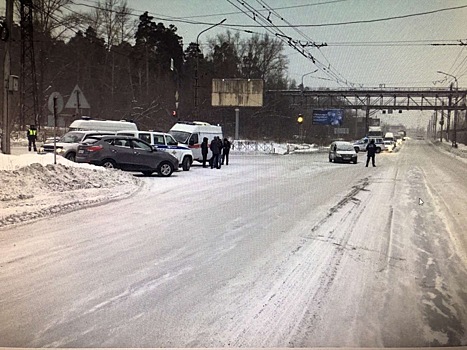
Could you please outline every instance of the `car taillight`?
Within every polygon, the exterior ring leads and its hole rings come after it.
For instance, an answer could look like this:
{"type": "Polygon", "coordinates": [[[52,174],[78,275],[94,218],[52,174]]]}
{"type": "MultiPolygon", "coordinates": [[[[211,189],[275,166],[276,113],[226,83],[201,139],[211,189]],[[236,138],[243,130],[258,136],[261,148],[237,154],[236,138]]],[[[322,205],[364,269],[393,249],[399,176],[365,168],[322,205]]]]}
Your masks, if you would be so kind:
{"type": "Polygon", "coordinates": [[[94,146],[88,146],[87,149],[89,152],[94,152],[99,151],[103,149],[103,146],[101,145],[96,145],[94,146]]]}

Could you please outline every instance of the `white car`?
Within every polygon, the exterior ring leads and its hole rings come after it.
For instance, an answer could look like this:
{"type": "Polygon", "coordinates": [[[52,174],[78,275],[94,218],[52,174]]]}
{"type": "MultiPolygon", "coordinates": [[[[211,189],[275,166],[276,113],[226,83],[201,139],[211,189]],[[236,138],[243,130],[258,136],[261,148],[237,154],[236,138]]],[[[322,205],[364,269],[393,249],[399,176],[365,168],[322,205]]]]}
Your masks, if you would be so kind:
{"type": "Polygon", "coordinates": [[[394,142],[392,141],[387,140],[385,141],[384,142],[385,151],[389,152],[393,152],[393,151],[395,147],[394,142]]]}
{"type": "Polygon", "coordinates": [[[329,162],[353,162],[355,165],[357,162],[357,154],[352,143],[343,141],[336,141],[331,143],[329,151],[329,162]]]}

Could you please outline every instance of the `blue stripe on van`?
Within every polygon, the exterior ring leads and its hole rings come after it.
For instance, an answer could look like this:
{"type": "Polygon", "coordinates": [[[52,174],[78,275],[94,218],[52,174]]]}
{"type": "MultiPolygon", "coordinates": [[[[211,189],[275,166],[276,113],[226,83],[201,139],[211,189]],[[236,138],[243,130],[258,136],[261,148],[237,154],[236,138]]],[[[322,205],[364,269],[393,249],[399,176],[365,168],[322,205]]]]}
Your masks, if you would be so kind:
{"type": "Polygon", "coordinates": [[[159,145],[154,145],[158,148],[163,149],[176,149],[185,150],[189,150],[189,148],[184,146],[175,146],[159,145]]]}

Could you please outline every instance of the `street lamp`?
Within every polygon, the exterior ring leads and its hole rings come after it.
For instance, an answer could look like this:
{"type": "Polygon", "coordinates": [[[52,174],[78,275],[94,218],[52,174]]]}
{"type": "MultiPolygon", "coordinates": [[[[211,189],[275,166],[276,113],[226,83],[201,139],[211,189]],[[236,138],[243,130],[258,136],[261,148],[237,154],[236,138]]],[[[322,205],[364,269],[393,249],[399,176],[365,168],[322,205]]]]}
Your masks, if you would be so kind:
{"type": "MultiPolygon", "coordinates": [[[[199,60],[199,53],[198,51],[196,57],[195,79],[194,103],[195,107],[195,114],[197,117],[198,111],[198,80],[199,60]]],[[[206,29],[205,29],[198,34],[196,40],[196,47],[199,52],[199,40],[200,35],[213,28],[220,25],[226,21],[226,18],[224,19],[218,23],[211,26],[206,29]]]]}
{"type": "Polygon", "coordinates": [[[457,147],[457,124],[458,110],[458,106],[457,106],[459,102],[458,95],[458,81],[456,77],[454,75],[446,73],[442,71],[437,71],[437,73],[446,75],[451,77],[454,78],[456,85],[456,94],[457,92],[456,99],[456,108],[454,112],[454,136],[453,145],[456,149],[457,147]]]}
{"type": "Polygon", "coordinates": [[[305,74],[303,76],[302,74],[301,83],[301,89],[303,93],[304,90],[304,77],[308,75],[312,74],[318,71],[318,69],[317,69],[313,71],[305,74]]]}

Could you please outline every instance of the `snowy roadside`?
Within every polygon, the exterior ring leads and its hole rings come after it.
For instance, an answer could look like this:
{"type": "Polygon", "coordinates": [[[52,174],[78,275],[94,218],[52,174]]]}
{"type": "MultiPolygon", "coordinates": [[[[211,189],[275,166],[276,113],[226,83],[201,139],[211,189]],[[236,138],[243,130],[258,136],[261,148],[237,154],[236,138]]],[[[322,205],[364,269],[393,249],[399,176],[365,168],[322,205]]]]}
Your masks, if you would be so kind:
{"type": "Polygon", "coordinates": [[[93,205],[130,196],[142,186],[143,182],[129,173],[125,173],[118,170],[110,170],[86,164],[79,164],[71,162],[58,155],[55,166],[53,154],[41,155],[32,153],[19,155],[10,155],[0,154],[0,224],[0,228],[13,224],[17,224],[77,209],[81,207],[93,205]]]}
{"type": "MultiPolygon", "coordinates": [[[[87,206],[101,204],[109,201],[128,197],[142,187],[145,182],[129,173],[116,170],[110,170],[91,165],[74,163],[60,156],[56,156],[57,164],[54,164],[54,158],[52,154],[46,154],[26,153],[27,141],[19,139],[14,144],[22,154],[12,155],[0,154],[0,228],[78,209],[87,206]]],[[[316,145],[302,144],[284,144],[249,141],[242,141],[240,148],[237,143],[232,153],[251,154],[272,154],[285,155],[295,153],[312,153],[320,151],[316,145]]]]}
{"type": "Polygon", "coordinates": [[[465,163],[467,163],[467,146],[463,144],[458,143],[458,148],[453,148],[451,142],[445,141],[441,142],[438,140],[430,140],[430,143],[434,146],[439,150],[444,153],[465,163]]]}

